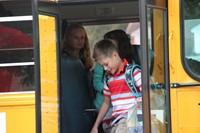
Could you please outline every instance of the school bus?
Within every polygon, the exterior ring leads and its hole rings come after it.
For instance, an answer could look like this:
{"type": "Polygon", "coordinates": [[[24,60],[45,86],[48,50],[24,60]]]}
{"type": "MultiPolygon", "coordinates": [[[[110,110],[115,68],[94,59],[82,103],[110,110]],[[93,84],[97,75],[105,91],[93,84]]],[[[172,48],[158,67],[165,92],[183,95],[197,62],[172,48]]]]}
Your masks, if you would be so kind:
{"type": "Polygon", "coordinates": [[[0,91],[0,133],[30,133],[34,132],[41,133],[61,133],[64,126],[62,122],[62,86],[61,59],[61,43],[63,38],[64,32],[68,25],[75,23],[81,23],[86,30],[89,38],[92,52],[94,44],[101,39],[106,32],[116,29],[122,29],[128,33],[131,37],[131,43],[134,49],[136,49],[142,69],[142,89],[143,108],[142,112],[143,116],[143,133],[149,133],[153,131],[152,117],[155,116],[157,121],[158,132],[163,133],[200,133],[200,82],[200,52],[199,39],[200,17],[199,19],[200,3],[198,0],[108,0],[4,0],[0,2],[0,52],[1,56],[0,69],[1,78],[0,91]],[[159,97],[162,97],[162,108],[152,108],[154,102],[158,103],[159,97]],[[152,77],[154,80],[158,91],[154,91],[151,87],[152,77]],[[151,99],[151,94],[156,92],[155,99],[151,99]]]}

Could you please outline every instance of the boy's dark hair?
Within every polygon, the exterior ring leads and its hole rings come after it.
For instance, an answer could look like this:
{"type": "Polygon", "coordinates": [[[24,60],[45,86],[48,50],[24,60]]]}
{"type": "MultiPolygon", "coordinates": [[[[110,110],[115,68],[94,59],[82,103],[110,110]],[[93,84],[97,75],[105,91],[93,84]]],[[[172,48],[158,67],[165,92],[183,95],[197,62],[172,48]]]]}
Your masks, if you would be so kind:
{"type": "Polygon", "coordinates": [[[104,38],[108,39],[112,39],[116,40],[118,44],[119,54],[119,55],[121,58],[125,58],[129,63],[132,63],[134,59],[135,62],[137,62],[137,56],[135,51],[131,49],[133,48],[132,47],[130,41],[130,35],[126,34],[126,32],[125,31],[120,29],[115,29],[117,30],[113,30],[108,32],[104,35],[104,38]]]}
{"type": "Polygon", "coordinates": [[[118,30],[113,30],[106,33],[104,36],[105,39],[113,39],[117,41],[118,42],[122,39],[124,39],[130,41],[130,37],[127,33],[126,35],[126,32],[120,29],[116,29],[118,30]]]}
{"type": "Polygon", "coordinates": [[[118,54],[118,45],[116,41],[115,40],[107,39],[103,39],[99,41],[95,44],[93,53],[93,57],[95,60],[99,60],[97,59],[101,56],[110,57],[115,50],[118,54]]]}

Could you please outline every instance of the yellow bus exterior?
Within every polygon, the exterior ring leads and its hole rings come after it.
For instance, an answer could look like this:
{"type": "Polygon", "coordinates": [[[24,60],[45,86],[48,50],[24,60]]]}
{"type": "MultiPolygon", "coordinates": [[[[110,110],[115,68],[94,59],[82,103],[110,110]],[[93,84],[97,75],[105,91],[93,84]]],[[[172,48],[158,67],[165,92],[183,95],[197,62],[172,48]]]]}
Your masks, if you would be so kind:
{"type": "Polygon", "coordinates": [[[41,106],[43,107],[41,110],[41,116],[43,128],[42,126],[42,132],[52,132],[52,131],[56,133],[59,131],[58,126],[57,126],[59,122],[58,119],[59,118],[58,113],[59,115],[58,108],[58,96],[59,96],[58,92],[58,87],[57,66],[57,55],[56,51],[59,51],[55,48],[57,48],[56,43],[56,20],[54,16],[39,15],[39,19],[40,35],[40,62],[41,88],[41,106]]]}
{"type": "MultiPolygon", "coordinates": [[[[200,101],[200,87],[198,86],[188,86],[190,87],[175,88],[171,88],[170,91],[170,97],[171,115],[171,119],[172,133],[189,133],[187,132],[195,133],[199,133],[200,131],[200,106],[198,105],[200,101]]],[[[180,21],[180,4],[181,0],[168,0],[168,25],[169,31],[168,29],[169,37],[169,53],[170,83],[190,83],[197,82],[188,75],[184,69],[182,64],[181,59],[183,55],[181,55],[181,43],[180,21]]]]}
{"type": "MultiPolygon", "coordinates": [[[[58,71],[57,60],[57,41],[56,18],[52,16],[43,15],[39,15],[39,28],[40,36],[39,34],[40,42],[39,48],[40,50],[40,68],[41,100],[41,105],[43,106],[41,110],[41,118],[42,132],[56,133],[59,132],[59,109],[58,104],[59,100],[58,87],[58,79],[57,75],[58,71]]],[[[170,104],[171,132],[174,133],[199,133],[200,131],[200,86],[191,86],[190,87],[170,88],[170,104]]],[[[14,93],[0,93],[0,113],[5,116],[5,129],[6,133],[36,133],[36,117],[35,110],[36,106],[35,101],[35,92],[18,92],[14,93]]],[[[191,78],[186,72],[181,61],[182,60],[181,49],[181,44],[180,15],[180,4],[181,0],[168,0],[168,38],[169,60],[169,75],[170,83],[193,83],[198,82],[191,78]]],[[[155,51],[158,52],[162,52],[159,47],[159,41],[163,40],[162,36],[159,36],[159,30],[164,30],[156,28],[161,26],[159,22],[164,20],[161,18],[155,21],[154,38],[156,44],[155,51]]],[[[161,77],[165,74],[163,73],[159,73],[160,69],[163,70],[164,66],[162,67],[155,67],[153,75],[159,75],[161,77]]],[[[158,57],[158,59],[154,62],[154,66],[159,66],[159,64],[164,64],[162,57],[158,57]]],[[[160,15],[160,12],[155,11],[155,15],[160,15]]],[[[162,78],[158,78],[160,81],[162,78]]]]}
{"type": "Polygon", "coordinates": [[[1,131],[1,133],[35,133],[36,129],[35,128],[35,92],[31,92],[25,92],[3,93],[0,94],[0,114],[3,114],[4,116],[4,120],[3,122],[1,117],[1,125],[4,125],[4,132],[2,128],[1,131]]]}

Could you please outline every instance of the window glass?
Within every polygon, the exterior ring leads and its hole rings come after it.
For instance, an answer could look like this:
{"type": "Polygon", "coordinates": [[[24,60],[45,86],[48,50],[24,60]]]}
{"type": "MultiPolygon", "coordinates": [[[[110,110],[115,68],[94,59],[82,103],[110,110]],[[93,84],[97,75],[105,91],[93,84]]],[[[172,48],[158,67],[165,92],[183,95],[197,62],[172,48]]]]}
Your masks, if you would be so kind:
{"type": "Polygon", "coordinates": [[[149,87],[150,93],[150,97],[151,117],[151,128],[152,132],[160,132],[165,133],[167,132],[166,127],[166,104],[165,77],[165,66],[164,62],[165,56],[165,40],[164,42],[166,36],[165,33],[166,33],[165,28],[164,29],[166,23],[165,22],[166,17],[167,17],[164,10],[151,8],[147,8],[147,13],[148,17],[147,21],[148,29],[147,28],[148,34],[148,43],[149,73],[149,82],[150,86],[149,87]]]}
{"type": "Polygon", "coordinates": [[[34,90],[34,65],[33,50],[32,27],[31,3],[31,1],[26,0],[28,1],[4,1],[0,3],[0,76],[2,80],[2,81],[0,85],[0,92],[7,92],[26,91],[30,91],[34,90]]]}
{"type": "Polygon", "coordinates": [[[167,1],[165,0],[147,0],[148,5],[154,5],[162,7],[166,7],[167,5],[167,1]]]}
{"type": "Polygon", "coordinates": [[[7,67],[0,67],[0,71],[1,81],[2,81],[0,85],[0,92],[8,92],[25,91],[29,91],[34,90],[33,84],[34,78],[34,71],[33,73],[34,68],[33,67],[35,66],[14,66],[10,67],[11,66],[7,67]]]}
{"type": "Polygon", "coordinates": [[[84,26],[84,28],[85,28],[90,42],[91,48],[91,50],[93,50],[95,43],[100,40],[103,39],[104,34],[112,30],[118,29],[122,29],[122,30],[126,31],[126,28],[128,24],[126,23],[122,23],[124,24],[112,24],[92,25],[84,26]],[[97,33],[99,34],[94,34],[97,33]]]}
{"type": "Polygon", "coordinates": [[[183,12],[184,16],[184,33],[183,37],[184,41],[184,50],[186,65],[187,65],[190,72],[190,73],[196,77],[199,77],[200,75],[200,44],[199,46],[200,40],[200,16],[199,18],[200,12],[200,1],[198,0],[192,0],[194,1],[188,0],[184,0],[184,8],[183,12]]]}
{"type": "Polygon", "coordinates": [[[118,29],[124,30],[130,37],[130,41],[132,46],[132,50],[134,54],[135,63],[139,64],[140,65],[141,56],[140,41],[140,26],[139,22],[133,22],[131,23],[118,23],[110,24],[92,25],[84,26],[86,30],[89,40],[91,47],[90,46],[92,54],[93,53],[93,49],[96,42],[102,39],[103,39],[104,34],[110,31],[118,29]],[[98,33],[99,34],[94,34],[94,33],[98,33]]]}

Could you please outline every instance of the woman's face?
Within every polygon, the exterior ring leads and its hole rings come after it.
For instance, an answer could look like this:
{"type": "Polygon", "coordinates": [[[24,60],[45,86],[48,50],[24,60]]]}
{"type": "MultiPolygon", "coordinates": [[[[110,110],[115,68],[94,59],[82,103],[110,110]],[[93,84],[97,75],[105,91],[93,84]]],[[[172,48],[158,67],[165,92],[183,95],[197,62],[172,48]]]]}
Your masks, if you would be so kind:
{"type": "Polygon", "coordinates": [[[85,32],[83,29],[79,28],[77,29],[72,30],[71,35],[72,33],[72,44],[74,48],[80,50],[82,48],[83,48],[85,41],[85,35],[86,37],[85,32]]]}

